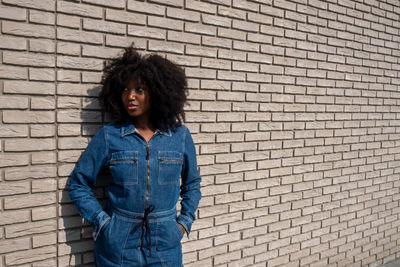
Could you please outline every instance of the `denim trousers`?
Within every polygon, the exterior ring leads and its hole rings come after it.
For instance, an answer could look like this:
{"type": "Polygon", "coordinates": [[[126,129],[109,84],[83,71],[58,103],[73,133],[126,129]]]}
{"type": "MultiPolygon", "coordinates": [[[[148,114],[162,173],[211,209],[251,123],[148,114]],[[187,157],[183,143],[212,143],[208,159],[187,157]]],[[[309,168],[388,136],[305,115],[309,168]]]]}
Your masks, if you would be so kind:
{"type": "Polygon", "coordinates": [[[96,240],[94,252],[96,267],[154,267],[158,266],[163,267],[182,267],[182,258],[181,241],[183,233],[177,222],[177,212],[175,208],[167,211],[149,213],[146,218],[144,213],[135,213],[118,208],[108,207],[105,211],[110,214],[111,219],[103,226],[96,240]]]}

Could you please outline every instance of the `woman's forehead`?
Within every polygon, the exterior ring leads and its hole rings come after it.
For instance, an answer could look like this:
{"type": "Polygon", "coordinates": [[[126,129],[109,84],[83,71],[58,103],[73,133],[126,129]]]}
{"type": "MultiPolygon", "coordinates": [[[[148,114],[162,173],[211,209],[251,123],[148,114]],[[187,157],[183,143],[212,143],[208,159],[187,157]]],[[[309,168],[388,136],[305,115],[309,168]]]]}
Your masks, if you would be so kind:
{"type": "Polygon", "coordinates": [[[141,77],[137,75],[133,75],[135,76],[131,76],[129,80],[128,78],[127,85],[127,86],[131,86],[138,87],[138,86],[143,87],[147,87],[145,83],[141,77]]]}

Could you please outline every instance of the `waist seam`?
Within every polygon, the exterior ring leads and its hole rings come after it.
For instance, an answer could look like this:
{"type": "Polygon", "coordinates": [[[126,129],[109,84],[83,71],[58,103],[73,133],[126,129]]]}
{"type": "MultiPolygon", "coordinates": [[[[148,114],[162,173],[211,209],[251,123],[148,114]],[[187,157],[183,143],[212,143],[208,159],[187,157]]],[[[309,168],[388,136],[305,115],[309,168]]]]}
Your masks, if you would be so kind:
{"type": "MultiPolygon", "coordinates": [[[[142,221],[144,217],[144,213],[138,213],[125,210],[115,207],[114,207],[110,205],[110,210],[113,215],[120,217],[125,220],[127,221],[136,222],[142,221]]],[[[171,219],[176,219],[177,215],[177,213],[176,208],[172,208],[172,209],[164,211],[156,212],[152,212],[147,215],[148,219],[150,223],[155,222],[159,222],[171,219]]]]}

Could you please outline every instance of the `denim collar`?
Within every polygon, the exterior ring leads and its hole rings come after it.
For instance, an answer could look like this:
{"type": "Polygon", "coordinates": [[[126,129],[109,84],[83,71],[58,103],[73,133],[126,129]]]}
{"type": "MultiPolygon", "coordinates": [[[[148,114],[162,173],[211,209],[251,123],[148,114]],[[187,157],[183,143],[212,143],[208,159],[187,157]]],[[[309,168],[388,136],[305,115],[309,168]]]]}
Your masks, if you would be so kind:
{"type": "MultiPolygon", "coordinates": [[[[132,122],[127,122],[121,125],[121,137],[136,133],[136,134],[140,135],[139,131],[136,129],[132,122]]],[[[154,133],[154,135],[162,134],[163,135],[169,137],[173,136],[172,135],[171,131],[169,129],[167,130],[162,130],[156,129],[154,133]]]]}

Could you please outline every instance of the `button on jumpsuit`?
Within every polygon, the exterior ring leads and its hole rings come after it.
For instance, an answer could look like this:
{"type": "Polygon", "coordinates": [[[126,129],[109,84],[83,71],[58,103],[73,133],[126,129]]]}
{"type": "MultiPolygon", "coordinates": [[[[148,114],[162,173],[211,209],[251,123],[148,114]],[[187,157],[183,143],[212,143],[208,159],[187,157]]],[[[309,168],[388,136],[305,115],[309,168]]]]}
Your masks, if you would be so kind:
{"type": "Polygon", "coordinates": [[[195,147],[189,131],[184,125],[165,131],[156,130],[148,143],[144,140],[131,122],[127,122],[120,124],[109,124],[100,129],[90,142],[75,167],[68,181],[68,186],[70,197],[83,217],[92,224],[95,243],[94,253],[96,266],[107,267],[144,266],[181,267],[182,263],[181,241],[183,234],[178,224],[182,225],[189,235],[201,195],[200,190],[201,177],[198,172],[195,147]],[[92,190],[95,185],[98,172],[104,167],[109,168],[111,175],[111,180],[107,190],[109,197],[104,210],[93,195],[92,190]],[[177,215],[176,205],[180,197],[182,198],[179,217],[177,215]]]}

